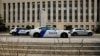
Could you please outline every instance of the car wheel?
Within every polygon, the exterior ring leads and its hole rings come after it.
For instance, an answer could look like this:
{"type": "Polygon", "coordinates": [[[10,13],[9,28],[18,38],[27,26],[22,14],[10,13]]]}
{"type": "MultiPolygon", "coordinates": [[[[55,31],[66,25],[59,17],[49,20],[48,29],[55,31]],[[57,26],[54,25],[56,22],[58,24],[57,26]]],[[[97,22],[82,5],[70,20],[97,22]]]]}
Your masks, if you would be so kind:
{"type": "Polygon", "coordinates": [[[64,33],[62,33],[61,36],[61,38],[68,38],[68,34],[64,33]]]}
{"type": "Polygon", "coordinates": [[[77,36],[78,35],[75,31],[75,33],[73,33],[73,36],[77,36]]]}
{"type": "Polygon", "coordinates": [[[40,34],[38,33],[36,33],[32,36],[35,37],[40,37],[40,34]]]}
{"type": "Polygon", "coordinates": [[[92,36],[94,34],[90,32],[89,31],[88,36],[92,36]]]}
{"type": "Polygon", "coordinates": [[[27,32],[26,35],[29,35],[29,32],[27,32]]]}
{"type": "Polygon", "coordinates": [[[12,35],[16,35],[16,33],[14,32],[12,32],[12,35]]]}

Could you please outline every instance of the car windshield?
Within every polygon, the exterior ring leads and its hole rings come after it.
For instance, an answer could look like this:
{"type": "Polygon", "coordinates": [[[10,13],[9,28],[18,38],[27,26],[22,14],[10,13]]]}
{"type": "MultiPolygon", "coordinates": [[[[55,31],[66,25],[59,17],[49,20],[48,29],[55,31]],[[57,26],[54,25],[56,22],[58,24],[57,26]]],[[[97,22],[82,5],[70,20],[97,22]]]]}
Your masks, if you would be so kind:
{"type": "Polygon", "coordinates": [[[52,27],[42,27],[38,29],[47,30],[56,30],[56,28],[52,27]]]}

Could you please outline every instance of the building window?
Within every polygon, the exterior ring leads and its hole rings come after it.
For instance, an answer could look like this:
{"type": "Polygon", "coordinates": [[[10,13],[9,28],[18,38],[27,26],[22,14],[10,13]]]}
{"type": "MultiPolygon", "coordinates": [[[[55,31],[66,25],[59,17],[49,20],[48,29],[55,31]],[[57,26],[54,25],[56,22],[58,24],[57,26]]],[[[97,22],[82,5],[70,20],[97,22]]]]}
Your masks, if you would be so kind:
{"type": "Polygon", "coordinates": [[[89,19],[87,14],[86,18],[86,22],[89,22],[89,19]]]}
{"type": "Polygon", "coordinates": [[[8,13],[8,21],[10,24],[10,10],[8,13]]]}
{"type": "Polygon", "coordinates": [[[39,13],[40,15],[40,10],[38,8],[37,13],[37,22],[39,22],[40,17],[39,13]]]}
{"type": "Polygon", "coordinates": [[[72,16],[69,16],[69,22],[72,22],[72,16]]]}
{"type": "Polygon", "coordinates": [[[50,15],[51,17],[50,13],[51,15],[50,11],[51,12],[49,8],[48,11],[48,21],[49,23],[51,18],[50,15]]]}
{"type": "Polygon", "coordinates": [[[24,2],[22,3],[23,9],[25,9],[25,3],[24,2]]]}
{"type": "Polygon", "coordinates": [[[34,25],[32,25],[32,29],[34,29],[34,25]]]}
{"type": "Polygon", "coordinates": [[[56,22],[56,10],[53,10],[53,22],[56,22]]]}
{"type": "Polygon", "coordinates": [[[86,29],[89,30],[89,25],[86,25],[86,29]]]}
{"type": "Polygon", "coordinates": [[[23,16],[21,17],[23,17],[22,22],[26,21],[25,20],[25,3],[23,1],[22,5],[23,9],[22,7],[23,12],[23,16]]]}
{"type": "Polygon", "coordinates": [[[80,0],[80,6],[82,9],[83,5],[83,0],[80,0]]]}
{"type": "Polygon", "coordinates": [[[61,22],[61,10],[59,10],[58,13],[58,21],[61,22]]]}
{"type": "Polygon", "coordinates": [[[6,10],[6,3],[3,4],[4,10],[6,10]]]}
{"type": "Polygon", "coordinates": [[[18,5],[18,22],[20,22],[20,3],[16,4],[18,5]]]}
{"type": "Polygon", "coordinates": [[[67,22],[67,12],[68,11],[64,10],[64,22],[67,22]]]}
{"type": "Polygon", "coordinates": [[[66,9],[67,5],[67,2],[65,0],[64,2],[64,6],[66,9]]]}
{"type": "Polygon", "coordinates": [[[92,22],[94,22],[94,15],[92,15],[92,19],[91,17],[92,22]]]}
{"type": "Polygon", "coordinates": [[[35,22],[35,10],[33,10],[32,13],[32,22],[35,22]]]}
{"type": "Polygon", "coordinates": [[[13,11],[13,23],[15,23],[15,11],[13,11]]]}
{"type": "Polygon", "coordinates": [[[80,28],[84,28],[83,25],[80,25],[80,28]]]}
{"type": "Polygon", "coordinates": [[[30,8],[30,2],[27,2],[27,8],[30,8]]]}
{"type": "Polygon", "coordinates": [[[15,3],[13,3],[13,9],[15,9],[15,3]]]}
{"type": "Polygon", "coordinates": [[[81,22],[83,22],[83,16],[81,16],[80,21],[81,22]]]}
{"type": "Polygon", "coordinates": [[[72,16],[72,9],[69,10],[69,15],[72,16]]]}
{"type": "Polygon", "coordinates": [[[49,0],[48,3],[48,8],[52,7],[50,6],[51,4],[49,0]]]}
{"type": "Polygon", "coordinates": [[[32,7],[35,8],[35,2],[32,2],[32,7]]]}
{"type": "Polygon", "coordinates": [[[31,21],[30,20],[30,10],[28,10],[27,13],[27,22],[31,21]]]}
{"type": "Polygon", "coordinates": [[[13,28],[16,26],[12,25],[12,29],[13,28]]]}
{"type": "Polygon", "coordinates": [[[19,25],[16,26],[19,27],[19,25]]]}
{"type": "Polygon", "coordinates": [[[86,7],[88,10],[89,4],[89,0],[86,0],[86,7]]]}
{"type": "Polygon", "coordinates": [[[43,6],[42,4],[43,8],[45,8],[45,1],[42,2],[43,6]]]}
{"type": "Polygon", "coordinates": [[[56,25],[54,25],[52,26],[56,28],[56,25]]]}
{"type": "Polygon", "coordinates": [[[78,7],[78,4],[76,0],[75,3],[75,7],[78,7]]]}
{"type": "Polygon", "coordinates": [[[6,3],[3,4],[4,8],[4,22],[6,22],[6,3]]]}
{"type": "Polygon", "coordinates": [[[72,1],[69,1],[69,7],[72,7],[72,1]]]}
{"type": "Polygon", "coordinates": [[[4,22],[6,22],[6,11],[4,11],[4,22]]]}
{"type": "Polygon", "coordinates": [[[75,25],[75,28],[78,28],[78,25],[75,25]]]}
{"type": "Polygon", "coordinates": [[[92,32],[93,30],[94,32],[94,28],[95,28],[93,24],[91,27],[92,32]]]}
{"type": "Polygon", "coordinates": [[[58,7],[61,8],[61,1],[58,1],[58,7]]]}
{"type": "Polygon", "coordinates": [[[37,8],[40,9],[40,2],[37,2],[37,8]]]}
{"type": "Polygon", "coordinates": [[[53,8],[56,9],[56,1],[53,1],[53,8]]]}
{"type": "Polygon", "coordinates": [[[11,6],[9,2],[8,4],[8,8],[10,11],[11,6]]]}
{"type": "Polygon", "coordinates": [[[21,26],[24,27],[24,25],[21,26]]]}

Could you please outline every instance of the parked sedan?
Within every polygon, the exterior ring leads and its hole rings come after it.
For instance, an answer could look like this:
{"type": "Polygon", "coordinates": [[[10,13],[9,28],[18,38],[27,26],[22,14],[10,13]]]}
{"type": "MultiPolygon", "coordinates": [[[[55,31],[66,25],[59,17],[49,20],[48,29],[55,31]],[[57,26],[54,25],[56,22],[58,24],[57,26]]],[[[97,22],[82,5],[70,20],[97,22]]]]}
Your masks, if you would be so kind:
{"type": "Polygon", "coordinates": [[[75,36],[80,35],[85,35],[92,36],[93,34],[94,33],[90,30],[88,30],[81,28],[73,28],[71,31],[71,35],[75,36]]]}

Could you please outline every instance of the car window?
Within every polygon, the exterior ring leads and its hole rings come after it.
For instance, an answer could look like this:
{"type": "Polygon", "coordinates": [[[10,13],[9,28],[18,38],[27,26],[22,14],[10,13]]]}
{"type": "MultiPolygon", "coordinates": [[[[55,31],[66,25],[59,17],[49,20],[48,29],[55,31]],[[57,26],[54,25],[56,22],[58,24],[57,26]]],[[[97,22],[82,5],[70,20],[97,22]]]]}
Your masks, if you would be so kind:
{"type": "Polygon", "coordinates": [[[44,27],[42,27],[38,29],[42,30],[46,30],[48,28],[44,27]]]}
{"type": "Polygon", "coordinates": [[[57,30],[53,27],[48,27],[48,30],[57,30]]]}

